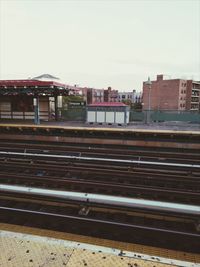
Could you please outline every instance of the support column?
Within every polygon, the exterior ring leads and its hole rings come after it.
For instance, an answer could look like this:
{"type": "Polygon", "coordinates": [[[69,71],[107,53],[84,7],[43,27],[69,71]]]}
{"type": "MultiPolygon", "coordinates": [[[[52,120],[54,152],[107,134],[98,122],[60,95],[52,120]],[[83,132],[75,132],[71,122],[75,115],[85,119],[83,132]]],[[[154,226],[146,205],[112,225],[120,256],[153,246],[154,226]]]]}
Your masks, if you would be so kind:
{"type": "Polygon", "coordinates": [[[55,120],[58,121],[59,114],[58,113],[58,99],[57,95],[54,96],[55,102],[54,100],[55,108],[55,120]]]}
{"type": "Polygon", "coordinates": [[[34,113],[34,123],[36,124],[40,124],[39,108],[39,97],[38,96],[34,98],[33,99],[34,113]]]}

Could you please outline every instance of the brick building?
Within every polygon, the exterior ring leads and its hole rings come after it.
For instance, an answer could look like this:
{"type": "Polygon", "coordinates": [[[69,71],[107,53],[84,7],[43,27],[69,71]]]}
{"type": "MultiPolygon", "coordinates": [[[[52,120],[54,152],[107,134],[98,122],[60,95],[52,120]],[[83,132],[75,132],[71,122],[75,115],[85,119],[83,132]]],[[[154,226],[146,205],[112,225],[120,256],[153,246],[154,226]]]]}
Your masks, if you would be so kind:
{"type": "Polygon", "coordinates": [[[107,102],[118,102],[118,90],[115,90],[110,87],[107,88],[109,89],[105,89],[104,92],[104,101],[107,102]]]}
{"type": "Polygon", "coordinates": [[[87,91],[87,104],[97,103],[104,102],[104,90],[102,89],[98,89],[88,88],[87,91]]]}
{"type": "Polygon", "coordinates": [[[149,99],[150,101],[150,106],[151,110],[168,110],[191,111],[200,111],[200,82],[196,82],[191,80],[177,79],[170,79],[164,80],[162,75],[157,75],[157,80],[152,81],[151,87],[144,82],[143,83],[143,110],[148,110],[149,106],[149,99]]]}
{"type": "Polygon", "coordinates": [[[69,95],[80,96],[82,96],[85,103],[90,104],[95,103],[104,102],[104,89],[98,89],[86,87],[80,87],[76,85],[73,86],[69,86],[67,87],[71,89],[70,90],[69,95]]]}
{"type": "Polygon", "coordinates": [[[98,89],[85,87],[83,88],[79,87],[78,89],[80,90],[80,95],[82,95],[87,104],[101,103],[104,102],[117,102],[118,96],[118,91],[116,90],[114,90],[110,87],[107,88],[109,89],[98,89]]]}

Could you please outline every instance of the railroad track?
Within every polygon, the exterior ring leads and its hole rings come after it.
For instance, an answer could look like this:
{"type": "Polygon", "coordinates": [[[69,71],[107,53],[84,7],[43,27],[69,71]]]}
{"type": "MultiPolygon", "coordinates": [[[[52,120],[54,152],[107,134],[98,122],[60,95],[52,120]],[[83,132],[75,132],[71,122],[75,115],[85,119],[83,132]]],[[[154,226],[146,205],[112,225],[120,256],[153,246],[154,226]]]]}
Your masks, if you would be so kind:
{"type": "Polygon", "coordinates": [[[127,147],[118,145],[111,145],[105,146],[101,145],[63,144],[59,142],[16,142],[5,140],[0,143],[0,221],[5,222],[65,231],[104,238],[157,246],[193,252],[200,252],[199,246],[200,240],[200,189],[200,154],[198,149],[183,149],[177,150],[166,148],[127,147]]]}
{"type": "Polygon", "coordinates": [[[116,145],[114,146],[110,145],[104,146],[90,145],[88,146],[79,144],[75,144],[67,145],[59,142],[57,143],[41,142],[43,143],[35,142],[13,142],[4,140],[2,143],[0,140],[0,151],[25,152],[30,153],[40,153],[47,152],[51,154],[67,155],[72,155],[76,156],[80,155],[87,157],[105,157],[105,155],[110,158],[115,159],[119,158],[122,159],[153,161],[164,162],[185,163],[192,164],[200,164],[200,154],[198,150],[186,149],[182,149],[180,148],[178,152],[177,149],[172,149],[149,147],[150,148],[142,147],[133,147],[125,148],[124,146],[116,145]],[[183,158],[183,154],[185,155],[183,158]]]}
{"type": "Polygon", "coordinates": [[[104,193],[114,195],[136,197],[152,199],[157,199],[164,200],[169,199],[169,195],[172,202],[177,199],[181,203],[180,199],[187,199],[187,201],[182,202],[200,204],[199,198],[200,192],[194,192],[191,190],[186,190],[164,189],[161,187],[154,187],[154,188],[142,186],[134,186],[129,184],[125,184],[104,182],[92,180],[79,180],[71,178],[69,179],[63,179],[59,177],[52,177],[44,176],[40,177],[36,176],[20,176],[4,174],[0,174],[0,178],[1,182],[8,183],[8,181],[12,181],[12,184],[25,185],[29,185],[33,184],[36,186],[46,188],[55,188],[66,189],[79,192],[84,191],[91,193],[104,193]],[[56,183],[54,182],[56,178],[56,183]]]}
{"type": "Polygon", "coordinates": [[[43,153],[42,154],[0,151],[0,176],[1,182],[10,183],[43,186],[49,188],[66,188],[70,190],[80,191],[84,190],[88,192],[105,193],[116,195],[147,198],[150,199],[158,199],[168,201],[176,201],[186,203],[200,204],[200,165],[173,163],[166,163],[143,161],[123,160],[104,158],[95,158],[81,157],[43,153]],[[148,178],[143,177],[145,169],[148,178]],[[178,173],[181,177],[179,182],[177,177],[178,173]],[[156,182],[154,177],[155,173],[157,174],[156,182]],[[163,170],[160,172],[160,167],[163,170]],[[102,165],[104,170],[102,172],[102,165]],[[169,175],[170,171],[172,175],[169,175]]]}
{"type": "Polygon", "coordinates": [[[142,200],[130,198],[116,197],[106,195],[81,193],[47,189],[5,185],[0,184],[1,197],[0,198],[0,215],[1,221],[11,223],[43,227],[44,228],[75,232],[79,234],[87,234],[87,230],[93,236],[107,238],[129,242],[134,242],[194,252],[199,252],[200,232],[200,224],[199,220],[200,212],[200,207],[191,205],[146,200],[142,200]]]}

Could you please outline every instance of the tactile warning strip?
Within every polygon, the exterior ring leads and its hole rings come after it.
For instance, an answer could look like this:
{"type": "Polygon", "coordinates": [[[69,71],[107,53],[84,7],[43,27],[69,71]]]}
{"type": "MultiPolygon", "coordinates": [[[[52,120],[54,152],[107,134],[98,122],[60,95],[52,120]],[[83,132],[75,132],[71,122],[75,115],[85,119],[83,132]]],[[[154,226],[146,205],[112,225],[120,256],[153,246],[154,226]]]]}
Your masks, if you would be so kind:
{"type": "Polygon", "coordinates": [[[34,241],[30,239],[25,239],[17,233],[14,237],[4,236],[2,237],[0,232],[0,249],[1,247],[0,254],[0,266],[5,267],[33,267],[37,266],[44,267],[49,266],[47,267],[62,266],[67,265],[70,257],[73,252],[73,248],[66,248],[59,245],[53,244],[48,244],[47,240],[44,240],[44,242],[34,241]]]}
{"type": "MultiPolygon", "coordinates": [[[[169,265],[168,264],[156,263],[148,261],[133,259],[127,257],[123,257],[102,253],[96,253],[91,251],[85,250],[75,250],[69,260],[69,266],[72,267],[92,266],[99,267],[105,266],[122,267],[169,267],[169,265]]],[[[175,265],[170,265],[171,267],[175,265]]]]}
{"type": "Polygon", "coordinates": [[[8,224],[4,224],[0,223],[0,230],[12,231],[26,234],[30,234],[42,236],[51,237],[64,240],[68,240],[96,245],[115,248],[121,250],[126,250],[135,252],[140,253],[162,257],[179,260],[193,262],[195,263],[200,262],[200,255],[198,254],[188,253],[177,251],[164,249],[153,247],[146,246],[135,244],[120,242],[97,238],[86,236],[82,236],[73,234],[54,231],[50,231],[48,230],[28,227],[8,224]]]}
{"type": "Polygon", "coordinates": [[[111,248],[109,249],[102,246],[96,246],[80,243],[32,235],[28,234],[24,234],[5,231],[0,231],[0,266],[5,267],[47,267],[52,266],[57,267],[61,266],[76,267],[88,266],[93,267],[111,266],[118,267],[123,267],[127,266],[131,267],[174,267],[176,266],[193,267],[197,266],[197,264],[166,259],[164,258],[152,257],[148,255],[136,254],[126,251],[115,250],[111,248]]]}

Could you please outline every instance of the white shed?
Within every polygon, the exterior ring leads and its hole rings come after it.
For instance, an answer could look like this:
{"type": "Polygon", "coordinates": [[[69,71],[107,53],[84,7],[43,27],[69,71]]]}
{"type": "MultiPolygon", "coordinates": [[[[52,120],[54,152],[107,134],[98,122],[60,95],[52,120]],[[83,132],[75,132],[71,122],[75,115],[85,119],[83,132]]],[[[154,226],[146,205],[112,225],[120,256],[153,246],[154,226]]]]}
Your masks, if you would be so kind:
{"type": "Polygon", "coordinates": [[[129,106],[125,105],[124,103],[116,102],[99,102],[101,103],[96,103],[88,105],[87,108],[87,121],[88,123],[107,124],[111,124],[124,125],[129,123],[129,106]]]}

